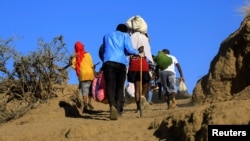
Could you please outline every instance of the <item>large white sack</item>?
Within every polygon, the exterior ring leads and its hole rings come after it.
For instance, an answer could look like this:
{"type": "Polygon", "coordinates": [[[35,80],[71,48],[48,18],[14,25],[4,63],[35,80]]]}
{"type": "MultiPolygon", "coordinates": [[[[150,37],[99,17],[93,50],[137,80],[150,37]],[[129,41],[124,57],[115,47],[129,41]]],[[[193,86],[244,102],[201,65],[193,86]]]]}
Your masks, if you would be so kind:
{"type": "Polygon", "coordinates": [[[128,28],[132,29],[134,31],[145,33],[147,33],[148,27],[146,22],[145,21],[141,16],[137,15],[135,16],[133,16],[127,20],[126,24],[128,28]]]}

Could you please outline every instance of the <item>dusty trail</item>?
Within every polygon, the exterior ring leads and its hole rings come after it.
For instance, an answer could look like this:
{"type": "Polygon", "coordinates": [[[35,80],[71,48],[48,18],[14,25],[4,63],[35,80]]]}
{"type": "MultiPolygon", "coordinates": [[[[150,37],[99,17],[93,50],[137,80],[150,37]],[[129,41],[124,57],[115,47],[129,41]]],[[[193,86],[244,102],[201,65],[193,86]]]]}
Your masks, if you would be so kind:
{"type": "Polygon", "coordinates": [[[93,101],[94,111],[90,114],[86,114],[80,115],[76,107],[74,102],[69,99],[74,93],[75,87],[68,87],[64,95],[58,94],[59,97],[51,100],[44,104],[40,104],[34,109],[30,111],[22,117],[16,120],[4,124],[0,126],[0,141],[70,141],[108,141],[112,140],[119,141],[127,140],[132,141],[149,141],[159,140],[154,135],[155,129],[148,129],[153,121],[157,120],[160,122],[163,117],[173,112],[187,107],[191,99],[181,99],[177,100],[178,104],[175,109],[167,110],[166,104],[162,101],[157,100],[155,104],[149,106],[149,110],[145,111],[143,117],[140,118],[138,113],[135,113],[135,103],[130,103],[125,106],[125,113],[115,121],[110,121],[109,116],[108,105],[106,104],[100,103],[93,101]],[[59,103],[63,101],[65,106],[60,108],[59,103]]]}

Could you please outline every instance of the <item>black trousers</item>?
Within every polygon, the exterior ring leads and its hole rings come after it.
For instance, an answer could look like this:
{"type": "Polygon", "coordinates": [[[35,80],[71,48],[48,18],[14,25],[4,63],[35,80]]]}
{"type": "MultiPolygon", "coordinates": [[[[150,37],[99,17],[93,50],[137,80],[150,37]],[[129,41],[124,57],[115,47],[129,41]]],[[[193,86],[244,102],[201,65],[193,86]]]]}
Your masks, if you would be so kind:
{"type": "Polygon", "coordinates": [[[105,84],[105,91],[107,95],[107,98],[109,102],[109,106],[115,106],[120,113],[122,109],[123,110],[124,103],[125,101],[124,90],[124,86],[126,78],[126,65],[120,63],[109,61],[108,61],[103,64],[102,69],[104,74],[105,84]]]}

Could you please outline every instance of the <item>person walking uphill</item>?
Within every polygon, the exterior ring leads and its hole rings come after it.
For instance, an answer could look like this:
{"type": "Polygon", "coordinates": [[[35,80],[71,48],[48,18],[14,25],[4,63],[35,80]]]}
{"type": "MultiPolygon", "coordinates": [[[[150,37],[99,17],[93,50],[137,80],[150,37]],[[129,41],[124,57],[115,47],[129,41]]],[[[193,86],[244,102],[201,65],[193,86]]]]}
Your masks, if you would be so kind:
{"type": "Polygon", "coordinates": [[[117,120],[118,112],[119,112],[123,109],[123,105],[122,101],[124,101],[124,86],[126,78],[127,69],[128,61],[126,56],[130,54],[132,54],[139,55],[139,51],[134,48],[131,41],[130,36],[127,32],[127,28],[125,24],[118,24],[116,30],[116,31],[109,33],[104,35],[103,40],[103,64],[102,69],[104,74],[105,84],[105,90],[109,104],[110,110],[110,120],[117,120]]]}
{"type": "Polygon", "coordinates": [[[172,55],[170,55],[170,51],[167,49],[163,49],[162,51],[169,57],[171,57],[172,61],[172,63],[165,69],[160,71],[159,76],[160,74],[161,83],[165,92],[165,99],[167,103],[168,107],[168,109],[177,107],[176,106],[176,101],[175,96],[177,92],[177,91],[175,87],[175,80],[176,76],[175,67],[177,67],[180,77],[180,81],[184,81],[184,79],[181,67],[176,57],[172,55]],[[170,94],[172,97],[172,103],[170,107],[170,104],[170,94]]]}
{"type": "MultiPolygon", "coordinates": [[[[147,109],[149,104],[146,99],[145,97],[148,93],[149,89],[149,83],[151,79],[149,72],[149,62],[153,63],[154,65],[154,61],[152,57],[151,49],[148,35],[146,30],[143,32],[139,30],[141,28],[135,29],[133,25],[130,29],[131,33],[131,39],[134,46],[137,50],[143,49],[141,55],[143,57],[134,56],[130,57],[130,62],[127,77],[129,82],[133,83],[135,87],[135,95],[136,109],[136,113],[141,112],[142,108],[147,109]],[[139,106],[141,102],[143,107],[139,106]],[[140,62],[140,59],[142,59],[142,62],[140,62]],[[142,88],[140,88],[141,86],[141,82],[142,84],[142,88]]],[[[136,23],[136,20],[141,20],[143,19],[138,16],[134,17],[135,21],[131,20],[133,21],[128,20],[127,24],[128,23],[132,22],[133,24],[136,23]]],[[[138,25],[138,27],[143,27],[140,25],[138,25]]]]}
{"type": "Polygon", "coordinates": [[[79,89],[81,93],[83,101],[81,103],[82,112],[84,112],[88,111],[88,107],[91,108],[93,108],[90,102],[90,98],[89,96],[91,83],[94,78],[94,65],[92,61],[92,57],[90,53],[86,52],[83,44],[79,41],[77,41],[74,46],[75,54],[72,58],[71,60],[72,66],[70,66],[74,69],[75,69],[79,82],[79,89]]]}

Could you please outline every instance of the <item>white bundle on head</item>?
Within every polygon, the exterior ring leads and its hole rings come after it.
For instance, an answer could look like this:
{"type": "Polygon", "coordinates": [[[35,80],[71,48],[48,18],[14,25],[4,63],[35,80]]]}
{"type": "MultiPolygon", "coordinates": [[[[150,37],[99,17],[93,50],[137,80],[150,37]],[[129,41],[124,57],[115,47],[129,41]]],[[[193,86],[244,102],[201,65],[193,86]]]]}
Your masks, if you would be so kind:
{"type": "Polygon", "coordinates": [[[146,34],[148,29],[147,23],[145,21],[141,16],[137,15],[135,16],[133,16],[127,20],[126,24],[129,29],[135,32],[140,32],[146,34]]]}

